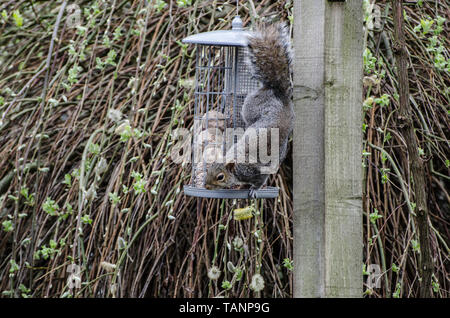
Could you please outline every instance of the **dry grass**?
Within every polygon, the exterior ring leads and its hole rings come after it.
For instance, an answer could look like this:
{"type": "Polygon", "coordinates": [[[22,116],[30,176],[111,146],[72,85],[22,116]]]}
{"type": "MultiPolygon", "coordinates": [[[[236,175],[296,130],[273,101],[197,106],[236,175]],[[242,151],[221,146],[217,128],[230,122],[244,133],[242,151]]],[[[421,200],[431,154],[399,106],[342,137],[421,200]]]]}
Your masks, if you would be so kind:
{"type": "MultiPolygon", "coordinates": [[[[4,117],[0,132],[0,202],[1,222],[7,222],[0,235],[0,290],[6,291],[3,296],[24,294],[18,286],[34,297],[58,297],[71,295],[67,284],[69,263],[80,265],[82,286],[73,297],[175,297],[252,296],[287,297],[292,294],[292,273],[282,265],[284,258],[292,259],[292,206],[290,196],[290,170],[288,165],[270,182],[282,188],[279,199],[256,203],[260,214],[247,221],[235,221],[231,212],[239,205],[235,202],[218,200],[198,200],[182,195],[182,186],[190,181],[190,169],[173,163],[170,158],[171,132],[177,127],[192,127],[193,91],[188,81],[193,77],[194,47],[181,45],[180,40],[193,33],[230,27],[234,5],[226,1],[205,1],[182,7],[173,2],[160,12],[152,6],[145,10],[143,1],[112,1],[95,11],[95,1],[80,2],[81,11],[90,10],[82,19],[84,29],[69,28],[68,11],[64,10],[59,22],[57,16],[62,3],[20,1],[1,5],[9,14],[8,23],[0,25],[1,68],[0,91],[5,100],[0,110],[4,117]],[[260,294],[249,289],[253,273],[262,273],[266,288],[260,294]],[[222,271],[218,280],[208,280],[207,271],[214,265],[222,271]],[[18,9],[23,17],[23,26],[17,27],[11,13],[18,9]],[[235,237],[242,238],[243,246],[235,249],[233,243],[235,237]],[[234,283],[228,291],[221,287],[224,280],[234,283]],[[111,115],[111,110],[122,116],[120,120],[111,115]],[[119,196],[114,204],[110,192],[119,196]],[[131,133],[127,131],[125,119],[130,123],[131,133]],[[117,126],[121,126],[122,136],[117,134],[117,126]]],[[[256,8],[262,16],[274,14],[277,7],[270,1],[261,1],[256,8]]],[[[242,7],[241,14],[249,25],[249,8],[242,7]]]]}
{"type": "MultiPolygon", "coordinates": [[[[416,225],[414,196],[411,189],[410,170],[406,145],[399,126],[397,92],[397,80],[394,69],[392,40],[393,34],[393,24],[389,1],[376,1],[382,15],[379,28],[367,33],[367,46],[375,58],[382,63],[369,70],[367,66],[371,63],[366,62],[364,119],[365,131],[364,151],[365,179],[363,200],[365,217],[365,264],[379,264],[383,275],[381,289],[365,290],[376,297],[417,297],[419,293],[419,268],[420,248],[416,225]],[[390,101],[387,106],[380,98],[386,94],[384,99],[390,101]]],[[[449,273],[449,250],[450,198],[448,194],[449,174],[448,162],[449,154],[449,123],[448,116],[449,96],[450,64],[442,69],[435,64],[436,52],[430,51],[431,39],[438,27],[438,16],[447,17],[449,8],[445,1],[430,2],[423,0],[423,5],[412,3],[405,5],[405,20],[407,47],[410,58],[410,99],[413,109],[414,125],[420,153],[426,167],[429,217],[432,246],[430,246],[434,266],[433,271],[433,295],[437,297],[449,297],[450,288],[449,273]],[[424,33],[415,27],[421,24],[421,20],[435,20],[430,31],[424,33]]],[[[444,59],[449,60],[448,20],[442,26],[442,30],[436,35],[442,46],[444,59]]]]}

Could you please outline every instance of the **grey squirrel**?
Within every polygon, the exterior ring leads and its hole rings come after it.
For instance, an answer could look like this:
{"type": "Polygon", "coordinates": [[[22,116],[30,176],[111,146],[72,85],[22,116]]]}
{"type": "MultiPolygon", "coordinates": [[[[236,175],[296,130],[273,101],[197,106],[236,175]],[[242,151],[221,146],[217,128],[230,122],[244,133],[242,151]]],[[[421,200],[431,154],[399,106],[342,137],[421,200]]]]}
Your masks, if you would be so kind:
{"type": "MultiPolygon", "coordinates": [[[[287,152],[288,139],[292,131],[294,115],[292,100],[292,84],[291,80],[292,66],[292,55],[288,27],[283,23],[261,26],[248,39],[249,63],[252,76],[261,82],[262,87],[247,95],[242,108],[241,115],[245,123],[245,130],[252,128],[258,129],[263,128],[278,128],[279,138],[279,164],[283,161],[287,152]]],[[[270,174],[261,173],[261,168],[266,165],[259,163],[240,163],[230,162],[228,163],[215,163],[207,171],[205,187],[209,189],[231,188],[239,186],[250,186],[250,196],[255,197],[255,191],[261,188],[266,182],[270,174]]]]}

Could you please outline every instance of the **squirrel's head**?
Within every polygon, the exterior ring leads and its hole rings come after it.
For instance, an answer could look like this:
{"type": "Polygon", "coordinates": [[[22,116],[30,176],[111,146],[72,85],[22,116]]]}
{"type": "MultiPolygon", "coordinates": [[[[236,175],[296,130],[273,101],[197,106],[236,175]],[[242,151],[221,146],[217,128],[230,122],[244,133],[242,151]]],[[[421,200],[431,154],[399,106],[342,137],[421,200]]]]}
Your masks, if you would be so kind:
{"type": "Polygon", "coordinates": [[[206,180],[205,185],[206,189],[214,189],[229,188],[239,183],[236,178],[234,171],[235,167],[235,163],[230,162],[226,164],[220,163],[216,163],[211,166],[207,171],[206,180]]]}

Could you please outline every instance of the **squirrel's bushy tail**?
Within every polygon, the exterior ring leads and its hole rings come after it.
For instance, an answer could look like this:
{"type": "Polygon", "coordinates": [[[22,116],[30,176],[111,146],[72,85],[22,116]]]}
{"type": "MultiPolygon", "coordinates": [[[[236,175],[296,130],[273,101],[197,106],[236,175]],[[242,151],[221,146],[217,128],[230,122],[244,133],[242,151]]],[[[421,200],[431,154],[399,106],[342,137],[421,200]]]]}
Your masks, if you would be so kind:
{"type": "Polygon", "coordinates": [[[292,91],[291,75],[292,71],[292,55],[290,39],[288,27],[285,23],[278,23],[276,24],[259,26],[257,30],[248,39],[249,58],[252,75],[261,82],[267,88],[273,89],[278,96],[291,99],[292,91]]]}

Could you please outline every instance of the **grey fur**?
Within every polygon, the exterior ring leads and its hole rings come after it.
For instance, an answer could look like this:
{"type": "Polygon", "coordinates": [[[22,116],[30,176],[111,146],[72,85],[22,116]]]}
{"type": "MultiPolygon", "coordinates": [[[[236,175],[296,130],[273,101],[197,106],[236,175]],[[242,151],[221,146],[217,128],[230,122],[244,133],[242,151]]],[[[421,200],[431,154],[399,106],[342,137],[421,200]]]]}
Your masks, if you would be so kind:
{"type": "MultiPolygon", "coordinates": [[[[287,26],[282,24],[267,26],[262,28],[249,38],[248,47],[250,68],[253,76],[262,82],[262,87],[249,94],[244,101],[241,114],[245,124],[245,129],[255,128],[257,132],[259,128],[266,128],[270,133],[270,128],[279,128],[279,164],[286,158],[288,140],[293,128],[294,114],[292,100],[292,83],[291,79],[292,67],[292,54],[287,26]]],[[[250,185],[252,189],[259,189],[265,184],[269,175],[261,173],[261,168],[264,164],[258,163],[215,164],[207,170],[206,187],[211,189],[218,188],[227,188],[235,186],[250,185]],[[216,178],[221,174],[225,174],[223,181],[216,178]]]]}

